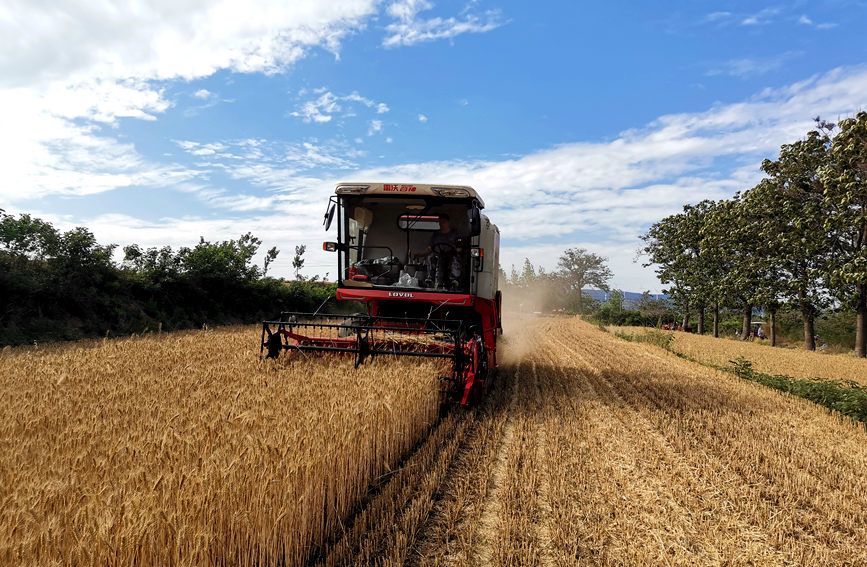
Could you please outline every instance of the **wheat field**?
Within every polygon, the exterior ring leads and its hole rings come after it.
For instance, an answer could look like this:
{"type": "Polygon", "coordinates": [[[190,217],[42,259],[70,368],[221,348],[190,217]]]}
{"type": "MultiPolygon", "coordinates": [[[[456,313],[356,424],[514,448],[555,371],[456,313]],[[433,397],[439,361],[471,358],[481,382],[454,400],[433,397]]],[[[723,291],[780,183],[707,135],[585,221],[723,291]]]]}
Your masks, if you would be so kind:
{"type": "MultiPolygon", "coordinates": [[[[797,378],[819,378],[855,381],[867,386],[867,359],[859,359],[850,354],[835,354],[778,347],[772,347],[766,342],[759,341],[751,342],[680,332],[673,332],[673,339],[669,345],[673,350],[703,363],[719,366],[727,366],[731,360],[741,356],[752,362],[757,371],[773,374],[781,374],[797,378]]],[[[620,330],[628,334],[638,334],[648,332],[644,327],[611,327],[611,331],[620,330]]]]}
{"type": "Polygon", "coordinates": [[[263,363],[248,353],[250,330],[236,329],[33,351],[3,352],[1,394],[14,410],[2,416],[0,564],[272,565],[355,566],[788,565],[866,565],[867,557],[867,433],[864,426],[835,416],[811,403],[696,364],[648,344],[626,342],[574,318],[510,318],[501,349],[501,369],[485,402],[474,410],[455,408],[438,416],[437,368],[378,359],[356,373],[346,359],[263,363]],[[403,383],[381,384],[379,378],[400,374],[403,383]]]}
{"type": "Polygon", "coordinates": [[[444,369],[429,362],[376,360],[353,372],[350,358],[299,357],[277,361],[259,361],[257,329],[244,327],[39,348],[4,349],[0,357],[0,504],[0,565],[298,565],[337,528],[374,478],[388,472],[437,420],[441,394],[437,378],[444,369]]]}

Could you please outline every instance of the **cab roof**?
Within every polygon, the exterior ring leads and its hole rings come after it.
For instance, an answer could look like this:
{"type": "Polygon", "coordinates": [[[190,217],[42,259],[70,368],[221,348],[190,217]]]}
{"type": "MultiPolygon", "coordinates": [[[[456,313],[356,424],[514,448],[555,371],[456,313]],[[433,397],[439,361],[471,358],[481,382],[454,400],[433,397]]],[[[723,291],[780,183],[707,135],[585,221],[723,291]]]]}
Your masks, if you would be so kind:
{"type": "Polygon", "coordinates": [[[461,185],[406,183],[345,182],[336,183],[335,193],[340,194],[406,196],[429,196],[458,199],[473,199],[477,201],[480,209],[485,207],[482,199],[472,187],[461,185]]]}

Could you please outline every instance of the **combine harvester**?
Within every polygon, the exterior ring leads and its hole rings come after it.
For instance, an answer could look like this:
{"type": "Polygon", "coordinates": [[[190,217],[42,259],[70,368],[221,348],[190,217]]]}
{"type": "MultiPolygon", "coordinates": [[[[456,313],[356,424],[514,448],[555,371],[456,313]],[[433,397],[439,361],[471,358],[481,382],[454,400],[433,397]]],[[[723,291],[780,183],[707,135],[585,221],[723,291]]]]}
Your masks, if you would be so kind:
{"type": "Polygon", "coordinates": [[[343,316],[283,312],[277,320],[263,322],[261,351],[269,358],[276,358],[283,350],[353,354],[356,368],[371,356],[388,355],[451,359],[453,368],[448,378],[457,397],[463,405],[473,405],[482,399],[490,374],[497,368],[496,347],[501,328],[501,296],[498,287],[499,259],[499,230],[481,211],[485,203],[470,186],[364,183],[340,183],[328,203],[324,223],[327,232],[336,217],[337,241],[323,243],[324,250],[338,253],[337,299],[366,303],[366,313],[343,316]]]}

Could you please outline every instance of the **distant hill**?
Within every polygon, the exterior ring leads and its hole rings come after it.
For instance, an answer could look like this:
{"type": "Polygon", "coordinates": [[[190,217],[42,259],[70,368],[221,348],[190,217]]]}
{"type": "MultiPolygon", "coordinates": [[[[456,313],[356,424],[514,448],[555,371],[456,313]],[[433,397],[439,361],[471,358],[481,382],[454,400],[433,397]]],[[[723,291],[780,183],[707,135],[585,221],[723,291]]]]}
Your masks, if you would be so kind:
{"type": "MultiPolygon", "coordinates": [[[[624,303],[623,307],[626,309],[633,309],[637,307],[638,301],[642,298],[642,293],[623,291],[624,299],[624,303]]],[[[601,290],[593,289],[584,289],[583,293],[590,296],[594,299],[601,302],[608,300],[609,293],[601,290]]],[[[666,300],[670,297],[666,294],[650,294],[651,298],[666,300]]]]}

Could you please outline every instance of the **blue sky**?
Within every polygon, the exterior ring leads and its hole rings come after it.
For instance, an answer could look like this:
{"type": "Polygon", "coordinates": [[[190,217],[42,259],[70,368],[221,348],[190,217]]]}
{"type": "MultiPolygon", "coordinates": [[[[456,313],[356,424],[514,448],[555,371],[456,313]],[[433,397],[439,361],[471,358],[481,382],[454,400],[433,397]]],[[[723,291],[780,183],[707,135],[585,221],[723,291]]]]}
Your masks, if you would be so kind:
{"type": "Polygon", "coordinates": [[[234,237],[248,231],[283,250],[274,273],[287,277],[294,245],[308,244],[307,274],[334,272],[333,257],[317,251],[326,235],[318,223],[334,183],[339,180],[404,181],[472,184],[484,196],[490,217],[501,227],[504,268],[528,258],[551,270],[563,248],[580,245],[607,256],[615,273],[614,286],[634,291],[661,289],[652,272],[634,261],[640,234],[654,221],[700,199],[725,198],[758,182],[760,161],[807,132],[815,115],[834,120],[867,107],[867,4],[863,1],[609,3],[403,0],[287,1],[90,2],[13,0],[0,8],[0,209],[41,215],[63,228],[86,224],[105,243],[177,246],[234,237]]]}

